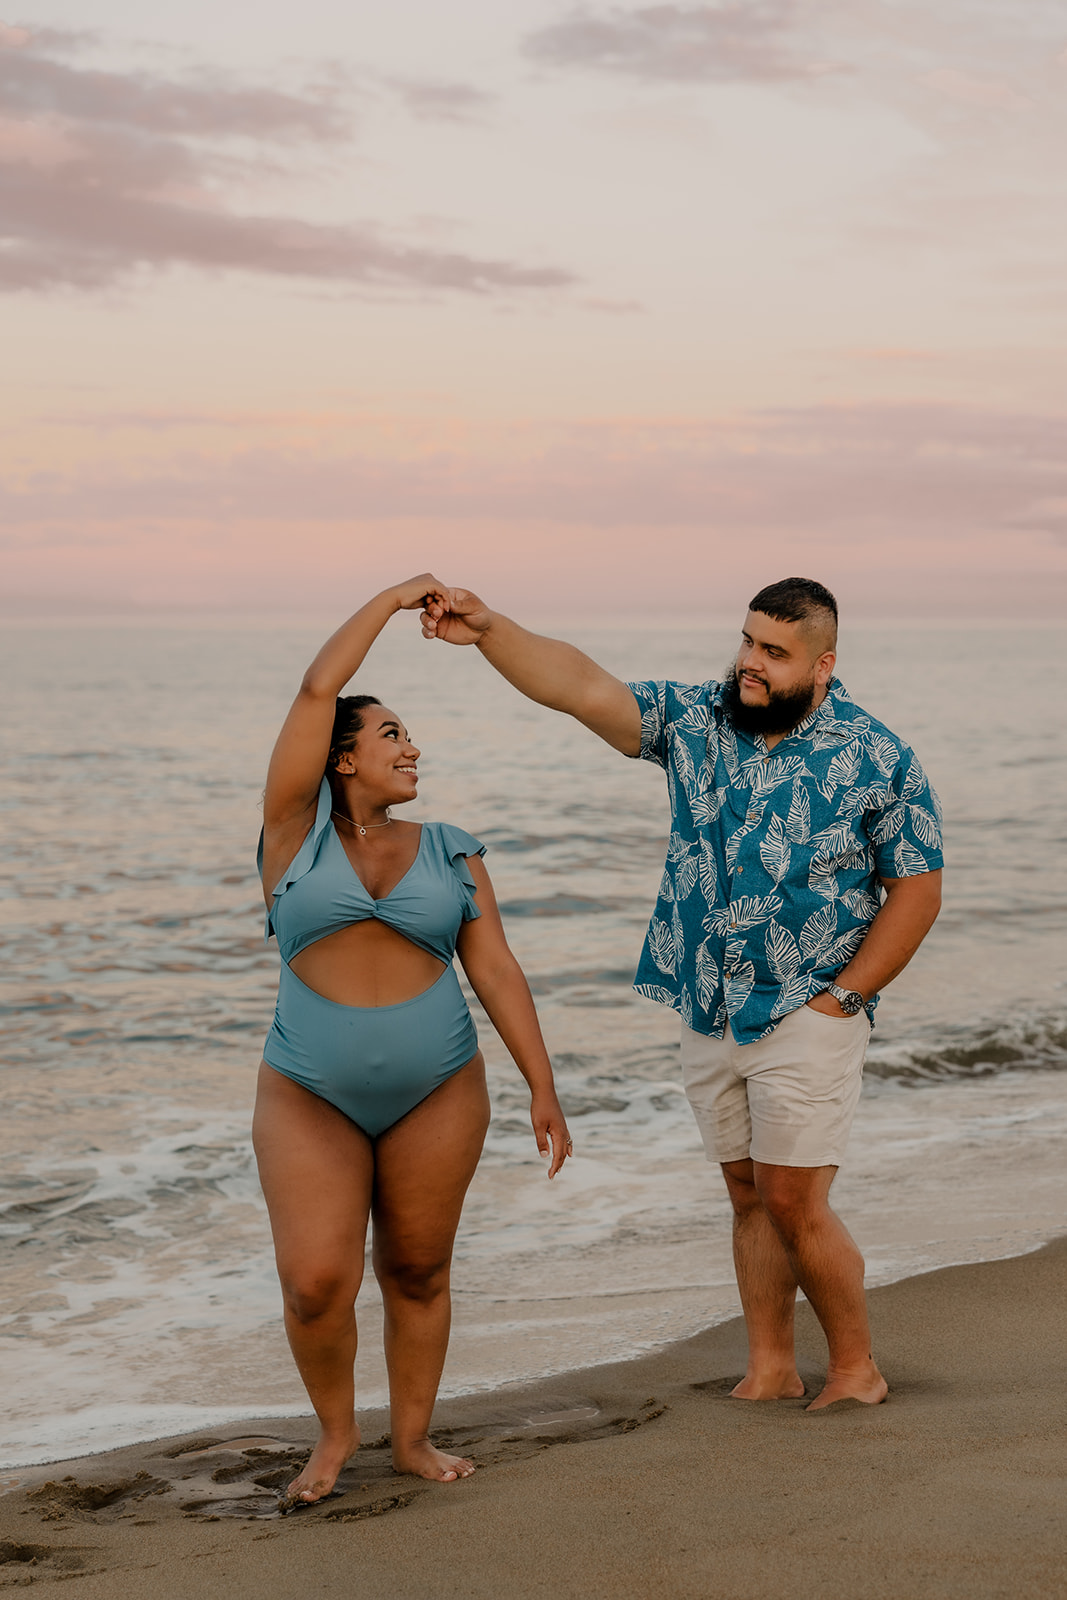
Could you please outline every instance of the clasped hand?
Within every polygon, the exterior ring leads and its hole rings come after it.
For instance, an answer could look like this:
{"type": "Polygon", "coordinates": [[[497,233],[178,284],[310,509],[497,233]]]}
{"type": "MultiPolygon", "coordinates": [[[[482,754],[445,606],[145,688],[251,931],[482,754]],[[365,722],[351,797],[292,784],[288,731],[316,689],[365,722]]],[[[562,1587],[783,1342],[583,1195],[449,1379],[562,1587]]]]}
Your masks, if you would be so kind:
{"type": "Polygon", "coordinates": [[[430,573],[423,573],[396,585],[390,593],[397,609],[413,610],[422,608],[420,618],[423,636],[428,639],[437,638],[456,645],[467,645],[477,642],[490,626],[492,614],[479,597],[464,589],[449,589],[430,573]]]}

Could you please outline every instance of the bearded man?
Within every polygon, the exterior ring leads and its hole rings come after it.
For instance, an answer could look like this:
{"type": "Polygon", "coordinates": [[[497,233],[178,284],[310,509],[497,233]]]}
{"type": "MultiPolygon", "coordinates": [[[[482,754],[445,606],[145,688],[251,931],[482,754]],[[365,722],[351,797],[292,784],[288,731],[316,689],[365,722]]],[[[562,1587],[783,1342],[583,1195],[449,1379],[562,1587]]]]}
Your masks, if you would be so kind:
{"type": "Polygon", "coordinates": [[[673,825],[663,879],[635,980],[637,991],[680,1012],[684,1084],[710,1161],[720,1163],[734,1211],[734,1260],[749,1340],[748,1370],[732,1394],[748,1401],[804,1396],[792,1336],[796,1293],[801,1287],[824,1330],[829,1350],[827,1379],[809,1411],[849,1398],[875,1405],[889,1392],[871,1354],[862,1255],[828,1202],[859,1096],[863,1062],[878,994],[912,958],[940,910],[941,826],[937,799],[910,748],[856,705],[836,678],[837,604],[829,590],[811,579],[791,578],[764,588],[751,600],[734,666],[723,683],[621,682],[570,644],[532,634],[461,589],[423,612],[423,634],[460,645],[473,644],[502,675],[530,699],[573,716],[622,754],[655,762],[666,770],[673,825]]]}

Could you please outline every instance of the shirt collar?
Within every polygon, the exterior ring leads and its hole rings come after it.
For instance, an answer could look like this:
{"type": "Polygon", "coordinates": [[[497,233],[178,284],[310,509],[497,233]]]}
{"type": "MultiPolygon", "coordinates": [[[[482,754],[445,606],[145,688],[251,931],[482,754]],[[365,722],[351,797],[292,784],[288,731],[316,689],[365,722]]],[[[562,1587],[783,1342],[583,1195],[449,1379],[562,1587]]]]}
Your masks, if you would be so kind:
{"type": "Polygon", "coordinates": [[[836,733],[847,737],[852,731],[850,725],[855,707],[851,697],[838,679],[832,678],[827,687],[827,693],[822,702],[800,723],[786,737],[809,737],[819,733],[836,733]]]}

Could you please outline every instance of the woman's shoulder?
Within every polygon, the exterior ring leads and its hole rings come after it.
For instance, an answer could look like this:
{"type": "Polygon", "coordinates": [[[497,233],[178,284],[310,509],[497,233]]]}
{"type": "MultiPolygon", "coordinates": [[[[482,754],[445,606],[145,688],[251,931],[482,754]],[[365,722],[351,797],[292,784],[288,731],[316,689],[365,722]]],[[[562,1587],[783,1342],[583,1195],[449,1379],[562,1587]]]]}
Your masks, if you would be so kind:
{"type": "Polygon", "coordinates": [[[486,845],[466,830],[454,824],[439,821],[423,822],[423,827],[429,836],[451,860],[461,856],[484,856],[486,849],[486,845]]]}
{"type": "Polygon", "coordinates": [[[303,814],[272,825],[265,824],[260,834],[257,856],[257,866],[267,891],[276,897],[310,869],[316,858],[320,846],[330,827],[331,802],[328,782],[324,778],[313,809],[309,807],[303,814]]]}

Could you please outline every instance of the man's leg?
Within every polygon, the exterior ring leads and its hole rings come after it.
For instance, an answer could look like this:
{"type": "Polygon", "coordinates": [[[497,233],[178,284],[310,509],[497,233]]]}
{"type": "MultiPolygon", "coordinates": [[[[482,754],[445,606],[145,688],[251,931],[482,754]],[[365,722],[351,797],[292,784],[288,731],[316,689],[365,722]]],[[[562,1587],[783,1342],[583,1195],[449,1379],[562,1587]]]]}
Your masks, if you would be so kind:
{"type": "Polygon", "coordinates": [[[752,1400],[798,1398],[806,1392],[795,1363],[793,1332],[797,1280],[781,1237],[759,1198],[751,1158],[725,1163],[721,1167],[733,1207],[733,1256],[747,1329],[749,1350],[746,1377],[731,1391],[734,1397],[752,1400]]]}
{"type": "Polygon", "coordinates": [[[885,1399],[889,1389],[873,1360],[863,1283],[864,1261],[849,1233],[828,1204],[829,1191],[837,1170],[836,1166],[801,1168],[752,1162],[754,1186],[764,1212],[779,1237],[795,1280],[812,1306],[826,1336],[830,1350],[826,1386],[807,1409],[816,1410],[848,1397],[873,1405],[885,1399]]]}
{"type": "Polygon", "coordinates": [[[802,1397],[805,1389],[797,1373],[793,1348],[793,1313],[797,1284],[786,1251],[758,1196],[749,1151],[752,1131],[746,1082],[737,1069],[742,1058],[751,1062],[753,1049],[762,1054],[762,1046],[738,1047],[729,1025],[721,1040],[699,1034],[682,1024],[681,1057],[686,1092],[709,1159],[720,1164],[734,1211],[733,1240],[734,1263],[748,1332],[749,1356],[745,1378],[732,1390],[735,1397],[753,1400],[802,1397]]]}

